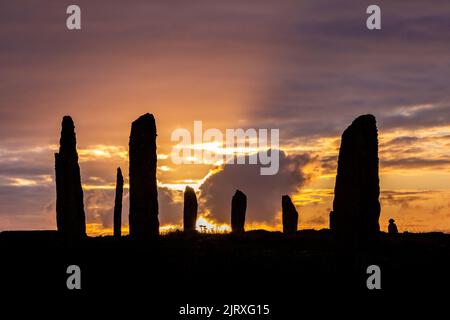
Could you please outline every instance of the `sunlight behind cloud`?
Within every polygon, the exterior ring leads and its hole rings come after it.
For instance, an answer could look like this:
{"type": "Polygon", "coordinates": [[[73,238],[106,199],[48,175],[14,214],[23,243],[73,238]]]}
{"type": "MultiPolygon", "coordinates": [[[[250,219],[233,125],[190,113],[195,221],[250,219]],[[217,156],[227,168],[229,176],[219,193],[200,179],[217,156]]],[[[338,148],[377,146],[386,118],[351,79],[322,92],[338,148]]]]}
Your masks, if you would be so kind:
{"type": "Polygon", "coordinates": [[[101,158],[109,159],[113,158],[117,158],[125,160],[128,158],[128,153],[127,148],[122,146],[102,145],[96,145],[92,146],[89,146],[85,148],[79,148],[78,153],[80,162],[83,162],[95,160],[101,158]]]}

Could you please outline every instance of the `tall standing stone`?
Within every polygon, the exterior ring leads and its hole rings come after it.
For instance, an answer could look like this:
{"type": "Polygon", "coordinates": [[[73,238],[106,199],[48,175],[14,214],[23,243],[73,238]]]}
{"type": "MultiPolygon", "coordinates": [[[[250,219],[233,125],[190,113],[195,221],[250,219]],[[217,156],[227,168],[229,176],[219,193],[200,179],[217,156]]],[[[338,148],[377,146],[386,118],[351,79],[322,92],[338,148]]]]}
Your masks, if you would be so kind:
{"type": "Polygon", "coordinates": [[[114,217],[113,219],[114,221],[114,236],[119,238],[121,235],[122,210],[123,189],[124,179],[123,181],[123,177],[120,166],[117,170],[116,186],[115,195],[114,217]]]}
{"type": "Polygon", "coordinates": [[[193,188],[186,186],[184,194],[184,205],[183,214],[184,232],[194,232],[196,226],[197,214],[198,206],[196,194],[193,188]]]}
{"type": "Polygon", "coordinates": [[[335,195],[333,204],[334,230],[338,236],[350,240],[356,241],[373,239],[380,230],[379,223],[380,208],[379,195],[380,191],[379,182],[378,135],[375,116],[371,115],[362,115],[353,121],[353,122],[343,133],[340,147],[335,188],[335,195]]]}
{"type": "Polygon", "coordinates": [[[243,233],[245,230],[244,225],[245,227],[245,218],[247,203],[247,198],[245,194],[239,190],[237,190],[232,198],[231,211],[231,224],[233,233],[243,233]]]}
{"type": "Polygon", "coordinates": [[[74,239],[84,237],[86,234],[84,205],[83,202],[83,193],[81,181],[80,170],[78,162],[78,156],[76,148],[76,137],[74,123],[70,116],[64,116],[62,122],[62,128],[61,132],[59,152],[55,154],[55,169],[56,191],[56,207],[57,229],[64,237],[74,239]]]}
{"type": "Polygon", "coordinates": [[[140,239],[148,239],[159,235],[158,204],[158,199],[156,173],[157,167],[156,138],[156,126],[154,116],[148,113],[135,120],[132,124],[129,145],[129,186],[130,206],[129,219],[130,237],[140,239]]]}
{"type": "Polygon", "coordinates": [[[288,195],[284,195],[282,198],[282,215],[283,233],[294,233],[297,231],[298,223],[298,213],[291,199],[288,195]]]}

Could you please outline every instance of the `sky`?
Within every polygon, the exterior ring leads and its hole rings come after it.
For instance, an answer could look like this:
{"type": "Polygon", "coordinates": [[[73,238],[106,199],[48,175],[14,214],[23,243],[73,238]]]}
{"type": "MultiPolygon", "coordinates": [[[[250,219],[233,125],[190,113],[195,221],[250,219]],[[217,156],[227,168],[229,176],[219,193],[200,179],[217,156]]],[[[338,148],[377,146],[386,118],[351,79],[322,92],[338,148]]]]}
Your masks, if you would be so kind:
{"type": "Polygon", "coordinates": [[[389,217],[395,219],[400,231],[450,231],[450,1],[444,0],[376,1],[381,9],[382,30],[368,30],[366,9],[371,3],[357,0],[259,1],[143,1],[5,1],[0,1],[0,230],[56,229],[55,215],[54,154],[58,147],[61,119],[70,114],[75,121],[88,231],[91,235],[111,233],[116,167],[122,167],[125,178],[123,226],[126,233],[128,222],[128,144],[131,122],[147,111],[155,116],[158,130],[158,170],[160,221],[165,231],[182,225],[182,191],[186,185],[193,185],[199,198],[199,222],[214,231],[228,230],[231,197],[237,187],[248,195],[247,229],[281,230],[281,195],[290,194],[300,214],[299,229],[328,227],[328,215],[332,206],[334,182],[341,134],[355,117],[369,113],[376,115],[379,132],[381,227],[385,231],[389,217]],[[196,120],[202,121],[204,129],[266,128],[280,130],[280,172],[273,176],[261,176],[255,165],[203,164],[174,164],[169,156],[175,143],[169,137],[178,128],[192,129],[196,120]],[[72,3],[81,7],[82,30],[66,29],[66,9],[72,3]]]}

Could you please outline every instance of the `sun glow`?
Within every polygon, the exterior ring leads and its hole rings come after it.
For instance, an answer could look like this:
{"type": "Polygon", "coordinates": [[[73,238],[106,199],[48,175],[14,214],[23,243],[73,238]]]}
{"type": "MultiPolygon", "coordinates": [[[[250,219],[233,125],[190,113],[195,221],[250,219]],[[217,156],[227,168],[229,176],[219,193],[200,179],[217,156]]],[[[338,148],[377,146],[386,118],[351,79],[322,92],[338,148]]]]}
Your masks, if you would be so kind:
{"type": "Polygon", "coordinates": [[[197,220],[196,225],[196,230],[203,233],[226,233],[231,231],[231,227],[227,224],[223,223],[221,224],[214,221],[204,216],[200,216],[197,220]]]}
{"type": "Polygon", "coordinates": [[[192,187],[195,191],[199,191],[200,186],[211,176],[218,172],[222,170],[222,167],[216,167],[214,168],[209,170],[207,174],[201,179],[185,179],[180,182],[172,183],[162,183],[158,180],[158,186],[167,188],[171,190],[182,191],[188,186],[192,187]]]}
{"type": "Polygon", "coordinates": [[[128,152],[125,147],[121,146],[109,145],[95,145],[93,146],[89,146],[85,148],[79,148],[78,151],[80,162],[84,162],[94,160],[101,158],[106,159],[118,158],[124,160],[128,158],[128,152]]]}

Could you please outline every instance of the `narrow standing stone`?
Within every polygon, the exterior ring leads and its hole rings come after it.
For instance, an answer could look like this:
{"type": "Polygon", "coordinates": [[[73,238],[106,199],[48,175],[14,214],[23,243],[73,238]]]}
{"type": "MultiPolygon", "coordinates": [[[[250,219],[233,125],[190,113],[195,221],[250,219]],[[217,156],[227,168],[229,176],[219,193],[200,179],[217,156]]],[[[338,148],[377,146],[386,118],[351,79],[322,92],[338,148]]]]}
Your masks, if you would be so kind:
{"type": "Polygon", "coordinates": [[[80,168],[78,162],[78,156],[76,148],[76,137],[74,124],[71,116],[63,116],[59,152],[55,154],[55,169],[56,191],[56,207],[57,229],[64,237],[74,239],[80,238],[86,236],[85,217],[83,198],[83,192],[81,183],[80,168]]]}
{"type": "Polygon", "coordinates": [[[380,190],[379,183],[378,134],[376,124],[376,118],[372,115],[363,115],[354,120],[352,124],[345,130],[342,136],[338,162],[338,167],[335,188],[335,195],[333,204],[334,220],[334,226],[337,236],[351,240],[356,241],[373,239],[380,230],[379,223],[380,208],[379,197],[380,190]]]}
{"type": "Polygon", "coordinates": [[[132,124],[129,145],[129,181],[130,187],[129,191],[130,199],[130,208],[129,219],[130,237],[140,239],[147,239],[159,235],[158,205],[158,199],[156,173],[157,165],[156,140],[156,126],[154,116],[148,113],[135,120],[132,124]]]}
{"type": "Polygon", "coordinates": [[[288,195],[284,195],[282,198],[282,217],[283,229],[283,233],[294,233],[297,231],[298,223],[298,213],[291,199],[288,195]]]}
{"type": "Polygon", "coordinates": [[[114,236],[118,238],[122,237],[121,236],[121,232],[122,212],[122,206],[123,190],[123,186],[124,182],[123,177],[120,166],[117,170],[116,187],[115,196],[114,217],[114,236]]]}
{"type": "Polygon", "coordinates": [[[232,233],[241,233],[245,232],[245,218],[247,202],[247,198],[245,194],[239,190],[237,190],[232,198],[231,211],[231,217],[232,233]]]}
{"type": "Polygon", "coordinates": [[[335,231],[336,229],[336,219],[334,211],[330,211],[329,218],[329,226],[330,230],[335,231]]]}
{"type": "Polygon", "coordinates": [[[194,232],[196,227],[197,214],[198,206],[196,194],[193,188],[186,186],[184,194],[184,205],[183,214],[184,232],[194,232]]]}

